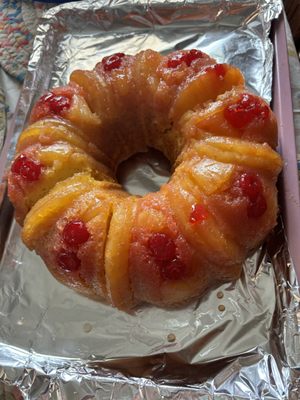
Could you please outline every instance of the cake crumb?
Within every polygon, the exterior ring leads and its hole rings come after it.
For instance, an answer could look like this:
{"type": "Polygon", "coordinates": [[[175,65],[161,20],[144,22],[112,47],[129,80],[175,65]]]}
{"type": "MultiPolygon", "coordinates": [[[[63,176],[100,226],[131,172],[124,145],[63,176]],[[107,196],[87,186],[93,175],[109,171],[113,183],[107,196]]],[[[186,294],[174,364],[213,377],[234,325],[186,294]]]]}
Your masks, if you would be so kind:
{"type": "Polygon", "coordinates": [[[174,342],[175,342],[176,338],[175,334],[171,333],[169,334],[168,334],[167,338],[168,342],[171,342],[169,343],[174,342]]]}
{"type": "Polygon", "coordinates": [[[91,332],[92,328],[93,328],[91,324],[90,323],[86,323],[83,325],[83,329],[85,333],[87,333],[91,332]]]}

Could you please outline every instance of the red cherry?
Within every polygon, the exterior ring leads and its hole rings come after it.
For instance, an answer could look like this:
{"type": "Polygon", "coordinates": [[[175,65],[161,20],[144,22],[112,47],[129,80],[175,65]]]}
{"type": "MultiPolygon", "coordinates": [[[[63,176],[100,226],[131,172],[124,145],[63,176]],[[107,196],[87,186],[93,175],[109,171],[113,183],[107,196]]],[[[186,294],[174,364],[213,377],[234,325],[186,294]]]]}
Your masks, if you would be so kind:
{"type": "Polygon", "coordinates": [[[50,116],[61,115],[70,108],[71,104],[71,98],[63,95],[56,95],[52,92],[48,92],[40,98],[33,108],[30,121],[34,122],[40,119],[50,116]]]}
{"type": "Polygon", "coordinates": [[[169,261],[175,258],[176,256],[176,246],[173,240],[167,235],[163,233],[154,233],[148,240],[148,246],[152,254],[157,261],[169,261]]]}
{"type": "Polygon", "coordinates": [[[259,194],[255,200],[254,201],[250,201],[247,207],[247,214],[249,218],[258,218],[262,216],[265,212],[267,209],[267,204],[265,198],[262,194],[259,194]]]}
{"type": "Polygon", "coordinates": [[[61,114],[69,108],[71,104],[71,100],[68,97],[60,95],[55,95],[51,93],[52,96],[51,97],[49,96],[47,100],[47,102],[49,106],[51,111],[55,114],[61,114]]]}
{"type": "Polygon", "coordinates": [[[45,110],[48,109],[48,112],[55,114],[60,114],[64,111],[68,109],[70,106],[71,101],[68,97],[60,95],[54,95],[51,91],[40,98],[37,104],[45,107],[45,110]]]}
{"type": "Polygon", "coordinates": [[[186,266],[177,258],[165,264],[160,267],[160,273],[162,278],[168,280],[178,280],[184,277],[186,273],[186,266]]]}
{"type": "Polygon", "coordinates": [[[114,54],[103,58],[101,62],[105,71],[108,72],[114,69],[116,69],[120,67],[122,62],[122,60],[125,55],[124,53],[116,53],[114,54]]]}
{"type": "Polygon", "coordinates": [[[256,97],[250,94],[242,94],[240,98],[237,103],[227,106],[224,110],[224,116],[227,121],[234,127],[240,129],[244,128],[255,119],[262,120],[262,121],[266,120],[269,116],[270,111],[268,106],[262,102],[256,97]]]}
{"type": "Polygon", "coordinates": [[[211,72],[211,71],[215,73],[219,79],[224,79],[227,70],[224,64],[215,64],[204,68],[204,71],[207,72],[211,72]]]}
{"type": "Polygon", "coordinates": [[[208,218],[208,212],[204,206],[200,204],[194,204],[192,207],[192,211],[190,215],[189,222],[193,224],[202,222],[203,221],[208,218]]]}
{"type": "Polygon", "coordinates": [[[62,248],[57,256],[57,262],[59,266],[60,267],[64,270],[70,272],[74,272],[78,271],[81,265],[81,261],[80,260],[74,252],[63,249],[62,248]]]}
{"type": "Polygon", "coordinates": [[[257,197],[261,194],[263,189],[262,184],[259,178],[256,174],[248,173],[244,173],[240,176],[239,181],[239,186],[242,190],[243,194],[248,197],[251,201],[255,201],[257,197]]]}
{"type": "Polygon", "coordinates": [[[260,179],[256,174],[250,173],[243,173],[240,177],[238,181],[238,185],[241,189],[244,196],[248,198],[247,214],[249,218],[257,218],[263,215],[267,208],[267,204],[265,198],[263,194],[263,186],[260,179]]]}
{"type": "Polygon", "coordinates": [[[168,59],[167,66],[169,68],[175,68],[180,65],[184,62],[184,59],[183,54],[176,54],[178,55],[174,55],[172,58],[168,59]]]}
{"type": "Polygon", "coordinates": [[[30,182],[34,181],[37,181],[40,177],[42,170],[42,165],[38,162],[34,160],[29,159],[28,157],[22,154],[16,158],[13,163],[11,167],[11,171],[15,174],[19,175],[25,180],[30,182]]]}
{"type": "Polygon", "coordinates": [[[84,243],[89,239],[90,235],[84,222],[79,220],[75,221],[71,221],[65,225],[64,230],[63,228],[62,236],[65,243],[71,246],[76,246],[80,245],[84,243]]]}
{"type": "Polygon", "coordinates": [[[194,49],[191,50],[183,53],[181,53],[175,54],[175,55],[168,59],[167,66],[169,68],[175,68],[179,65],[185,62],[187,66],[190,66],[191,64],[194,60],[202,58],[206,56],[202,51],[194,49]]]}

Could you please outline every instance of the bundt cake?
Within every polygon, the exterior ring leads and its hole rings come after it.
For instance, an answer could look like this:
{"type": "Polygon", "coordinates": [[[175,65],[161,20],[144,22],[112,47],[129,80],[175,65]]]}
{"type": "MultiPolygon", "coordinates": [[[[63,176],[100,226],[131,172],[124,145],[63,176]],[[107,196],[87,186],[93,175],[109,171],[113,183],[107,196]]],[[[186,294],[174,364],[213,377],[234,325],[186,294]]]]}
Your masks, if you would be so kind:
{"type": "Polygon", "coordinates": [[[16,220],[23,226],[22,237],[25,244],[40,255],[53,275],[62,283],[92,298],[105,300],[119,309],[127,310],[144,301],[159,306],[174,306],[200,295],[218,282],[239,278],[242,263],[250,252],[258,246],[275,225],[278,211],[276,181],[282,165],[281,159],[274,149],[277,142],[277,127],[274,115],[266,102],[246,89],[243,76],[239,69],[227,64],[220,64],[199,50],[177,51],[165,56],[149,49],[134,55],[118,53],[105,57],[91,71],[77,70],[71,73],[69,85],[52,89],[38,100],[31,112],[30,123],[18,140],[16,154],[8,176],[8,192],[15,209],[16,220]],[[171,161],[173,173],[168,182],[157,192],[138,197],[125,192],[116,179],[116,171],[119,164],[135,153],[146,151],[149,146],[159,150],[171,161]]]}

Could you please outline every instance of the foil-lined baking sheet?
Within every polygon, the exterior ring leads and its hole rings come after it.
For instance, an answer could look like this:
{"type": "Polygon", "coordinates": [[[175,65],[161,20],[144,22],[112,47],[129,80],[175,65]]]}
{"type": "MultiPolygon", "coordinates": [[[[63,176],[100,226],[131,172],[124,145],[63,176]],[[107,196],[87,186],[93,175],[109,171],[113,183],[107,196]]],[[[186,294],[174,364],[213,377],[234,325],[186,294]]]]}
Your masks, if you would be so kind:
{"type": "MultiPolygon", "coordinates": [[[[299,293],[293,268],[288,252],[282,222],[279,218],[279,225],[261,247],[247,259],[241,279],[215,288],[197,301],[176,310],[168,310],[147,306],[140,307],[130,315],[79,295],[55,281],[37,256],[26,249],[21,242],[19,226],[13,222],[7,236],[0,269],[0,381],[18,387],[26,399],[122,400],[197,399],[299,399],[300,327],[299,293]]],[[[105,55],[121,51],[132,54],[148,47],[166,53],[175,49],[199,48],[217,58],[219,62],[229,62],[239,67],[245,74],[248,86],[257,93],[271,101],[273,47],[268,37],[272,20],[281,12],[281,1],[188,1],[98,1],[69,3],[52,9],[46,13],[39,26],[26,79],[15,118],[11,151],[1,156],[11,160],[14,144],[18,135],[26,124],[33,102],[49,87],[65,84],[71,71],[76,68],[90,69],[105,55]]],[[[170,174],[167,162],[154,152],[144,155],[138,155],[122,166],[119,175],[121,181],[129,191],[140,194],[158,189],[170,174]]]]}

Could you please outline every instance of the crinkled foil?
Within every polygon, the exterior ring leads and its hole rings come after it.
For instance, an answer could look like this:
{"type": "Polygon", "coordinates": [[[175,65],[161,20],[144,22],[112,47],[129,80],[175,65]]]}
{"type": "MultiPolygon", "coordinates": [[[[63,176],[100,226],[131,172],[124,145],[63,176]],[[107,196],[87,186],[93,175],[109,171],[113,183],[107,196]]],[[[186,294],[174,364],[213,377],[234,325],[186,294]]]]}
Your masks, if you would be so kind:
{"type": "MultiPolygon", "coordinates": [[[[200,399],[300,399],[299,371],[300,367],[300,326],[299,293],[294,272],[288,253],[281,221],[279,225],[257,252],[247,259],[241,279],[215,288],[198,301],[176,310],[166,310],[148,306],[140,307],[130,315],[79,295],[55,281],[37,256],[25,249],[20,238],[20,228],[13,221],[6,239],[0,270],[0,381],[18,387],[26,399],[119,400],[200,399]]],[[[281,1],[139,1],[114,1],[69,3],[55,8],[46,13],[39,27],[26,79],[16,115],[14,142],[26,123],[32,103],[49,87],[66,83],[70,72],[76,68],[90,68],[105,55],[115,52],[133,53],[149,47],[165,53],[175,49],[198,48],[212,55],[222,62],[229,62],[242,68],[250,88],[270,101],[272,85],[272,46],[268,37],[271,20],[277,17],[281,10],[281,1]]],[[[154,153],[142,157],[138,155],[121,170],[120,179],[128,189],[135,193],[156,190],[169,176],[168,167],[154,153]]],[[[11,225],[8,217],[5,225],[11,225]]]]}

